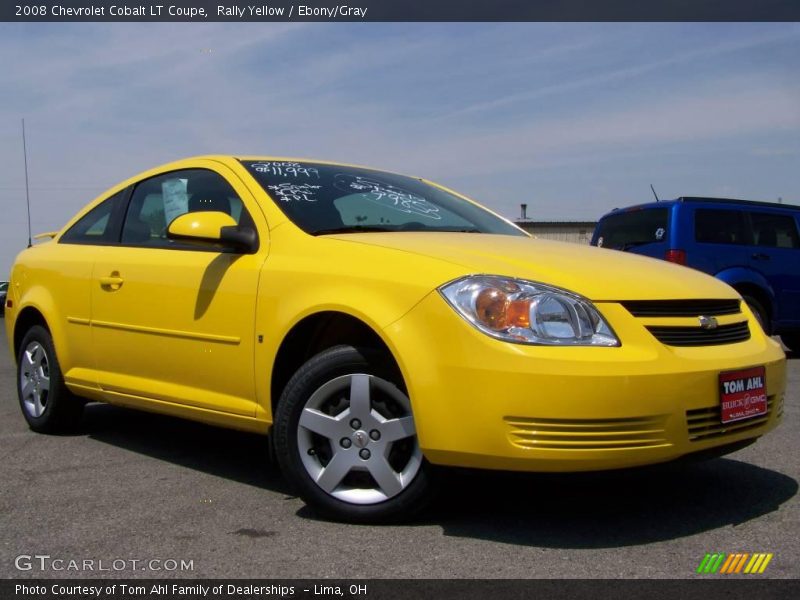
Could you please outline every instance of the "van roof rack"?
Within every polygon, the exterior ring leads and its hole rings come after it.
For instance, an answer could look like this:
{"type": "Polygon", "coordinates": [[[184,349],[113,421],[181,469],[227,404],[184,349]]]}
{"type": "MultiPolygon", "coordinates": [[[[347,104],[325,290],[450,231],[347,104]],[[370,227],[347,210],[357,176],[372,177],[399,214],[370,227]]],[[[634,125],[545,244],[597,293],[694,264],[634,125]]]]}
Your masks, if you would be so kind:
{"type": "Polygon", "coordinates": [[[794,210],[800,210],[800,206],[792,204],[759,201],[738,199],[703,197],[687,196],[682,196],[676,200],[680,202],[707,202],[714,203],[739,204],[753,206],[762,206],[780,208],[794,210]]]}

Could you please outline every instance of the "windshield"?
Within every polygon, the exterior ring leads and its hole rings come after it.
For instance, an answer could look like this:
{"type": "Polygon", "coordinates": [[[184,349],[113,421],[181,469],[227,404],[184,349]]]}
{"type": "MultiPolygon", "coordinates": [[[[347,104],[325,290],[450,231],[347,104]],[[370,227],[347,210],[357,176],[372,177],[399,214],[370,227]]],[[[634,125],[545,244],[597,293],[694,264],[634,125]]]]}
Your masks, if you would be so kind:
{"type": "Polygon", "coordinates": [[[595,245],[608,248],[625,250],[635,246],[666,241],[668,214],[668,208],[655,208],[653,209],[642,209],[613,213],[603,218],[599,224],[595,237],[595,245]]]}
{"type": "Polygon", "coordinates": [[[315,235],[375,231],[421,231],[487,233],[521,236],[527,235],[504,220],[477,206],[443,190],[414,178],[366,169],[306,162],[272,161],[242,161],[244,165],[291,221],[308,233],[315,235]]]}

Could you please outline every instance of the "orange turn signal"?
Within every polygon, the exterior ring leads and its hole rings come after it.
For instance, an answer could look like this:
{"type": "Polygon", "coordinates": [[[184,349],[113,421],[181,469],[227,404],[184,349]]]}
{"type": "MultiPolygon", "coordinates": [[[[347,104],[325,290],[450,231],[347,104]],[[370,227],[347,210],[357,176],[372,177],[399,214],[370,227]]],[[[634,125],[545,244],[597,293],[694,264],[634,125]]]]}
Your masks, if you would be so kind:
{"type": "Polygon", "coordinates": [[[486,288],[479,293],[475,302],[475,314],[479,321],[484,325],[496,331],[506,330],[510,327],[530,327],[530,300],[511,300],[505,292],[496,288],[486,288]]]}

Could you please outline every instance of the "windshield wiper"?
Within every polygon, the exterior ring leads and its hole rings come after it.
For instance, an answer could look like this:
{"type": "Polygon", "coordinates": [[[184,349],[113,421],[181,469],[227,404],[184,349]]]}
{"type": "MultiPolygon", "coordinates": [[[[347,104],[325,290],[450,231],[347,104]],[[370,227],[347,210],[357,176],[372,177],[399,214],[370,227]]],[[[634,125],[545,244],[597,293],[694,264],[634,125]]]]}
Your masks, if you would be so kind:
{"type": "Polygon", "coordinates": [[[324,229],[313,231],[313,235],[322,235],[344,233],[375,232],[383,232],[396,231],[393,229],[389,229],[384,227],[355,225],[353,226],[346,226],[334,228],[324,229]]]}

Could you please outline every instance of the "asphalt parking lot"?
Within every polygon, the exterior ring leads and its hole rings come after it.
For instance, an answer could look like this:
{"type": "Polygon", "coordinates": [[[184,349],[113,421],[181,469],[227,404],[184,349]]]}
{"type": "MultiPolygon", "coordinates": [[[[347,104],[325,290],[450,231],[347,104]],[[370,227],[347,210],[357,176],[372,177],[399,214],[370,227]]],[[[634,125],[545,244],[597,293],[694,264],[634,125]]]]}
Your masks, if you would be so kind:
{"type": "Polygon", "coordinates": [[[678,464],[626,472],[572,475],[517,475],[474,472],[450,473],[438,502],[414,524],[378,527],[345,525],[319,520],[289,491],[276,468],[269,463],[261,437],[103,405],[88,405],[82,430],[70,436],[46,436],[30,432],[18,410],[13,365],[3,335],[0,356],[0,577],[68,577],[427,578],[696,578],[695,570],[706,552],[772,552],[775,556],[762,577],[793,578],[800,576],[800,505],[797,488],[800,477],[800,360],[791,359],[783,425],[755,445],[730,456],[698,464],[678,464]],[[71,570],[69,561],[92,561],[93,570],[71,570]],[[19,560],[18,556],[48,555],[50,559],[19,560]],[[191,563],[183,572],[170,561],[191,563]],[[154,571],[140,566],[154,560],[154,571]]]}

